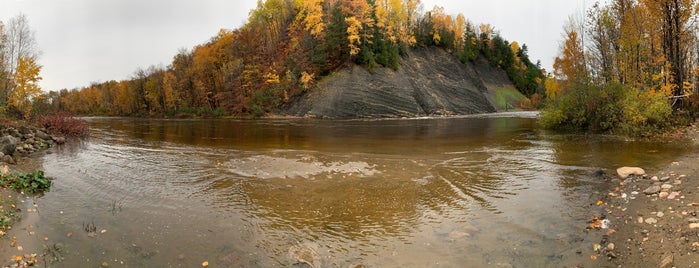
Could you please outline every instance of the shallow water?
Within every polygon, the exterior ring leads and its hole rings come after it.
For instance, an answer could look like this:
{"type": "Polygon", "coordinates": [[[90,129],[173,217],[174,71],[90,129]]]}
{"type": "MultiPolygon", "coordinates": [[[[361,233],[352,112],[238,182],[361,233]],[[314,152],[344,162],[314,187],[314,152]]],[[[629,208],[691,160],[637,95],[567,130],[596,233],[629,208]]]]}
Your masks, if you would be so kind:
{"type": "Polygon", "coordinates": [[[62,261],[51,265],[58,267],[95,267],[106,261],[113,267],[200,267],[205,260],[213,267],[262,267],[289,266],[298,261],[291,253],[301,248],[313,252],[314,262],[326,267],[347,267],[355,263],[374,267],[481,267],[485,266],[556,267],[588,262],[596,235],[583,232],[593,204],[609,184],[590,175],[599,168],[612,169],[626,164],[651,169],[665,165],[687,148],[680,143],[636,142],[610,137],[553,134],[539,129],[535,114],[516,114],[447,118],[361,121],[271,120],[170,120],[115,118],[90,118],[92,133],[89,140],[56,148],[54,153],[34,160],[28,165],[42,168],[55,179],[51,192],[36,200],[40,212],[25,219],[39,237],[49,236],[50,241],[36,244],[62,243],[62,261]],[[82,225],[94,223],[99,235],[89,238],[82,225]]]}

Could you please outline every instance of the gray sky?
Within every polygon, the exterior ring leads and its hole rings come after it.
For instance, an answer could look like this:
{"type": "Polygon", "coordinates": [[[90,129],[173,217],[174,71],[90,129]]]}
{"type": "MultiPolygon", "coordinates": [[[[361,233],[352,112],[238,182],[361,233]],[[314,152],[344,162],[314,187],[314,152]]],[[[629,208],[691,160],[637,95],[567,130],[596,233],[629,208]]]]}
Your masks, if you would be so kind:
{"type": "MultiPolygon", "coordinates": [[[[240,27],[247,19],[249,11],[256,6],[256,0],[100,0],[0,0],[0,20],[6,23],[10,18],[21,12],[27,15],[31,28],[35,31],[38,45],[43,52],[38,63],[43,65],[41,86],[45,90],[69,89],[88,85],[92,82],[127,79],[138,67],[146,68],[151,65],[167,66],[180,48],[189,48],[207,41],[222,28],[230,29],[240,27]]],[[[593,0],[478,0],[468,1],[422,0],[426,11],[437,5],[443,6],[448,14],[462,13],[474,23],[489,23],[499,30],[505,39],[528,44],[530,57],[534,61],[541,59],[544,68],[550,70],[561,38],[562,26],[570,14],[582,10],[584,4],[591,5],[593,0]]]]}

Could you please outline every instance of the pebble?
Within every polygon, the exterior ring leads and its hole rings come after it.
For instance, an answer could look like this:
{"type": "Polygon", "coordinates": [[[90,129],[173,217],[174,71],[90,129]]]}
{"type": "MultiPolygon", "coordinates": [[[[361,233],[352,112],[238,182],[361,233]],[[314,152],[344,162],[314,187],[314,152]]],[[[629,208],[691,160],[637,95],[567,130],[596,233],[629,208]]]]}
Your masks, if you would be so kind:
{"type": "Polygon", "coordinates": [[[657,176],[653,176],[651,179],[652,181],[657,182],[659,181],[659,178],[657,176]]]}
{"type": "Polygon", "coordinates": [[[643,193],[647,195],[650,195],[658,193],[661,191],[661,187],[656,185],[653,185],[644,190],[643,193]]]}
{"type": "Polygon", "coordinates": [[[663,212],[659,212],[655,215],[660,218],[664,216],[664,213],[663,212]]]}
{"type": "Polygon", "coordinates": [[[669,194],[667,198],[671,200],[674,199],[676,199],[678,196],[679,198],[680,192],[673,192],[669,194]]]}
{"type": "Polygon", "coordinates": [[[613,243],[609,243],[607,246],[607,250],[609,251],[613,251],[615,248],[615,244],[613,243]]]}
{"type": "Polygon", "coordinates": [[[690,223],[689,226],[690,229],[699,229],[699,223],[690,223]]]}
{"type": "Polygon", "coordinates": [[[699,223],[699,218],[693,217],[691,218],[690,218],[687,220],[691,223],[699,223]]]}
{"type": "Polygon", "coordinates": [[[664,268],[671,267],[674,262],[674,257],[672,253],[665,253],[661,258],[661,260],[658,266],[660,268],[664,268]]]}
{"type": "Polygon", "coordinates": [[[662,199],[668,198],[670,194],[667,192],[660,192],[658,195],[659,198],[662,199]]]}
{"type": "Polygon", "coordinates": [[[669,189],[673,188],[673,185],[669,184],[663,184],[661,187],[661,189],[669,189]]]}
{"type": "Polygon", "coordinates": [[[660,177],[659,181],[664,182],[668,181],[670,178],[669,176],[666,176],[661,178],[660,177]]]}
{"type": "Polygon", "coordinates": [[[641,224],[644,222],[644,218],[642,217],[638,217],[637,221],[640,225],[641,224]]]}
{"type": "Polygon", "coordinates": [[[645,223],[649,224],[653,224],[657,223],[657,219],[651,217],[646,219],[645,218],[645,223]]]}

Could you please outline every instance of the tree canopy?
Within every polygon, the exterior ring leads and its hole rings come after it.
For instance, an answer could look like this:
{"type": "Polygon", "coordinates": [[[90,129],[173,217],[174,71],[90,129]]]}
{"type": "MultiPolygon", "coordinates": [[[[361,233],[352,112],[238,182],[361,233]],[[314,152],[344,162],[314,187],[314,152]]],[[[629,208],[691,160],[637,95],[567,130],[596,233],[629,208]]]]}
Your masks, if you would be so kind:
{"type": "Polygon", "coordinates": [[[512,45],[490,26],[476,26],[460,14],[453,16],[440,7],[424,12],[420,0],[259,0],[256,8],[251,11],[247,23],[239,29],[229,30],[223,29],[207,42],[190,49],[182,49],[168,66],[138,69],[130,79],[94,84],[80,89],[64,90],[47,94],[46,99],[52,110],[81,114],[132,115],[173,115],[184,114],[213,115],[262,114],[273,112],[294,97],[313,89],[317,81],[339,69],[351,64],[359,64],[371,71],[383,67],[397,69],[401,58],[416,46],[438,46],[452,53],[465,63],[484,55],[494,66],[504,69],[516,85],[525,95],[545,94],[541,83],[544,76],[539,66],[529,61],[526,45],[512,45]]]}

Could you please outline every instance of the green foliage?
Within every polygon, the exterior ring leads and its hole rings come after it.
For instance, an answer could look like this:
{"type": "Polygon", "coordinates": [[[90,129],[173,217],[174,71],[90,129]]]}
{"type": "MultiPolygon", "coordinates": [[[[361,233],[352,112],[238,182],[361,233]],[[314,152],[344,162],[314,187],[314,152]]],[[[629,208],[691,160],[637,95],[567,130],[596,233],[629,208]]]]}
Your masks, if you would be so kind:
{"type": "Polygon", "coordinates": [[[516,89],[512,87],[505,87],[501,88],[495,90],[495,94],[493,100],[495,106],[497,110],[507,110],[516,108],[518,103],[522,102],[527,98],[516,89]]]}
{"type": "Polygon", "coordinates": [[[9,187],[17,191],[22,191],[27,194],[37,194],[49,191],[51,186],[52,182],[50,178],[46,177],[43,171],[37,171],[30,173],[24,173],[12,174],[0,177],[0,185],[5,187],[9,187]]]}
{"type": "Polygon", "coordinates": [[[269,87],[263,90],[255,92],[252,98],[250,98],[247,104],[250,114],[256,117],[261,117],[267,113],[272,112],[276,109],[281,105],[282,99],[279,93],[279,89],[276,87],[269,87]]]}
{"type": "Polygon", "coordinates": [[[626,87],[620,84],[611,84],[605,87],[588,84],[575,84],[565,94],[551,101],[541,114],[541,123],[546,127],[552,129],[577,130],[613,133],[642,136],[649,135],[662,130],[669,126],[668,122],[673,111],[664,95],[651,92],[643,92],[639,90],[626,87]]]}

